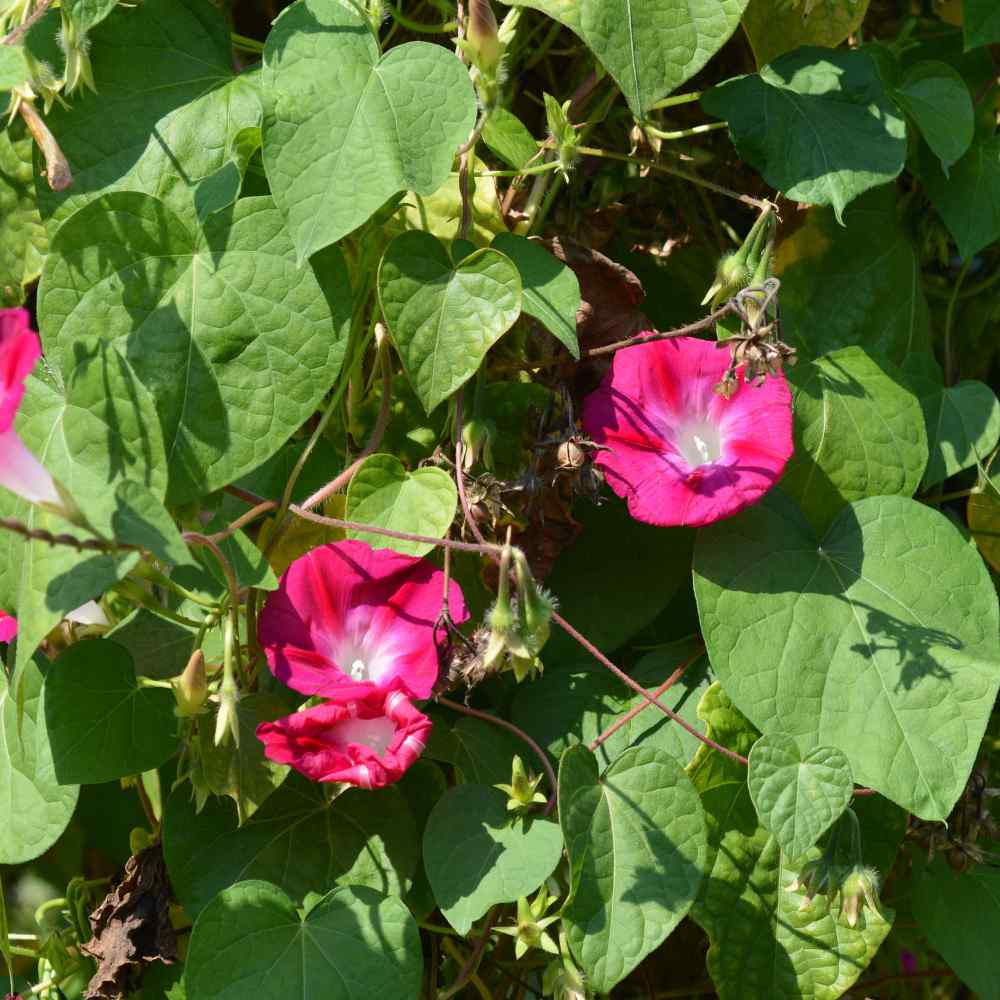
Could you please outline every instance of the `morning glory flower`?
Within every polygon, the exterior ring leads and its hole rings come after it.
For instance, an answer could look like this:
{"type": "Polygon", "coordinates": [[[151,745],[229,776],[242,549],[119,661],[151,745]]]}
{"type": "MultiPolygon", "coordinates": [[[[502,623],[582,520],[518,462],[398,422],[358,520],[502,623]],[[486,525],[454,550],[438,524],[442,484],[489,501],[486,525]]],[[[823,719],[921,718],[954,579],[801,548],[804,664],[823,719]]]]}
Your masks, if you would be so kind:
{"type": "Polygon", "coordinates": [[[626,499],[633,519],[656,525],[704,525],[734,514],[759,500],[778,480],[793,450],[791,395],[783,374],[771,375],[760,387],[740,382],[729,399],[715,391],[729,364],[729,352],[713,343],[688,336],[636,345],[618,351],[601,386],[584,401],[583,422],[585,432],[602,449],[595,459],[615,493],[626,499]]]}
{"type": "MultiPolygon", "coordinates": [[[[434,630],[442,605],[444,577],[432,562],[386,549],[373,549],[363,541],[344,540],[317,548],[294,561],[282,577],[279,588],[268,596],[259,621],[259,639],[273,673],[287,686],[306,695],[338,698],[363,697],[371,686],[381,690],[398,689],[413,698],[428,698],[438,680],[439,666],[434,630]]],[[[457,625],[469,616],[460,588],[453,580],[449,584],[449,612],[457,625]]]]}
{"type": "Polygon", "coordinates": [[[0,643],[10,643],[16,637],[18,626],[17,619],[6,613],[0,610],[0,643]]]}
{"type": "Polygon", "coordinates": [[[32,503],[49,506],[62,512],[65,505],[53,478],[22,442],[14,429],[14,420],[25,391],[24,382],[42,353],[37,335],[30,327],[28,311],[20,308],[0,309],[0,485],[32,503]]]}
{"type": "Polygon", "coordinates": [[[417,710],[401,690],[383,691],[371,685],[363,697],[328,701],[274,721],[260,724],[256,731],[268,758],[278,763],[289,765],[313,781],[342,782],[368,789],[380,788],[397,781],[422,753],[432,726],[431,720],[417,710]]]}

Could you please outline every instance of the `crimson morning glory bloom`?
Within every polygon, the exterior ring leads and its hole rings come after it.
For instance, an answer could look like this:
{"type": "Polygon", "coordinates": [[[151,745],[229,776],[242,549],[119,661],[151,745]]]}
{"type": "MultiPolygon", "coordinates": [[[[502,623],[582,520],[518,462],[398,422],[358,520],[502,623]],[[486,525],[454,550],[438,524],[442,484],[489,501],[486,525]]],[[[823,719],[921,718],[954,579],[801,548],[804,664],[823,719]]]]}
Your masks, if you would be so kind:
{"type": "Polygon", "coordinates": [[[16,618],[0,610],[0,643],[10,643],[16,636],[18,625],[16,618]]]}
{"type": "Polygon", "coordinates": [[[313,781],[343,782],[367,789],[381,788],[398,780],[422,753],[432,726],[431,720],[413,707],[404,693],[398,690],[384,691],[370,685],[363,697],[329,701],[274,721],[260,724],[256,731],[268,758],[278,763],[290,765],[313,781]]]}
{"type": "Polygon", "coordinates": [[[29,502],[47,504],[61,509],[64,505],[53,478],[23,444],[13,428],[15,416],[24,394],[24,382],[41,353],[37,334],[30,329],[28,312],[22,308],[0,309],[0,484],[29,502]]]}
{"type": "MultiPolygon", "coordinates": [[[[363,697],[372,685],[384,691],[397,687],[413,698],[428,698],[438,678],[439,667],[434,628],[442,603],[444,576],[430,561],[383,549],[374,550],[363,541],[345,540],[316,548],[292,563],[281,579],[279,589],[268,596],[259,620],[259,638],[273,673],[287,686],[306,695],[338,698],[363,697]]],[[[462,593],[455,581],[449,583],[449,606],[453,620],[458,624],[469,618],[462,593]]]]}
{"type": "Polygon", "coordinates": [[[608,449],[597,452],[596,461],[614,492],[626,499],[631,517],[655,525],[704,525],[734,514],[759,500],[777,481],[793,451],[791,395],[783,375],[769,376],[760,388],[740,383],[729,400],[715,391],[729,364],[729,351],[711,342],[687,336],[619,349],[601,386],[584,401],[583,426],[590,439],[608,449]]]}

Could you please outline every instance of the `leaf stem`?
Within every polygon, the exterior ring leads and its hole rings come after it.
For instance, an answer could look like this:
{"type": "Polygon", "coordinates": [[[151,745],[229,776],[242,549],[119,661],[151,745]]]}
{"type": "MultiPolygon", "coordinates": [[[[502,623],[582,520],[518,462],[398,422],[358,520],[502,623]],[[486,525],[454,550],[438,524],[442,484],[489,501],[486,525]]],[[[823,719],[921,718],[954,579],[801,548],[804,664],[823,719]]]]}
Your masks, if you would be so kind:
{"type": "Polygon", "coordinates": [[[672,96],[659,101],[653,104],[649,110],[659,110],[677,106],[698,101],[703,96],[704,91],[695,91],[672,96]]]}
{"type": "Polygon", "coordinates": [[[954,385],[955,379],[954,362],[951,337],[955,310],[959,294],[972,262],[971,256],[964,262],[956,280],[952,293],[947,306],[944,330],[945,380],[947,386],[954,385]]]}
{"type": "Polygon", "coordinates": [[[264,54],[265,46],[263,42],[231,31],[230,36],[232,45],[237,48],[246,51],[259,54],[264,54]]]}
{"type": "MultiPolygon", "coordinates": [[[[439,995],[437,1000],[448,1000],[455,995],[469,982],[478,983],[477,989],[486,1000],[492,1000],[491,995],[476,975],[477,970],[492,933],[493,928],[499,919],[502,909],[502,904],[496,904],[487,915],[482,935],[460,971],[455,983],[439,995]]],[[[443,947],[457,959],[461,958],[461,953],[448,937],[444,937],[441,942],[443,947]]]]}
{"type": "Polygon", "coordinates": [[[680,130],[670,131],[665,131],[651,125],[646,125],[645,130],[654,137],[665,141],[673,141],[710,132],[728,128],[728,122],[722,121],[703,124],[680,130]]]}

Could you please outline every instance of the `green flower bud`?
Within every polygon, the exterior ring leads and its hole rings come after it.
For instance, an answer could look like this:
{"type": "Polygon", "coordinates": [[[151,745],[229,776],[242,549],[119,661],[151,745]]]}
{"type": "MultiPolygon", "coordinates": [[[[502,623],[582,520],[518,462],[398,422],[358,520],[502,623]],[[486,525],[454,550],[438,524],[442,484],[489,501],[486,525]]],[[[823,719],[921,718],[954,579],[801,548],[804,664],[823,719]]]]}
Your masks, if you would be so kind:
{"type": "Polygon", "coordinates": [[[488,470],[492,470],[494,465],[492,449],[492,441],[497,437],[497,430],[495,422],[488,418],[473,417],[464,423],[462,430],[463,454],[464,452],[463,468],[467,473],[481,457],[483,466],[488,470]]]}
{"type": "Polygon", "coordinates": [[[519,961],[530,949],[538,949],[554,955],[560,955],[559,949],[545,929],[560,918],[558,914],[547,916],[542,915],[556,902],[556,897],[550,896],[544,885],[530,904],[526,897],[520,897],[517,902],[517,921],[515,925],[495,928],[499,932],[515,938],[515,956],[519,961]]]}
{"type": "Polygon", "coordinates": [[[579,156],[577,149],[579,142],[579,137],[576,129],[569,120],[568,115],[571,102],[567,101],[561,105],[548,93],[543,94],[549,131],[556,149],[560,165],[560,171],[567,179],[569,173],[574,167],[579,156]]]}
{"type": "Polygon", "coordinates": [[[515,558],[515,568],[518,584],[518,601],[523,617],[524,627],[522,631],[526,644],[533,657],[539,653],[546,643],[550,633],[551,617],[556,608],[556,602],[553,596],[543,589],[537,586],[526,558],[519,549],[515,558]]]}
{"type": "Polygon", "coordinates": [[[202,713],[208,697],[208,690],[204,656],[200,648],[192,654],[182,674],[174,682],[174,692],[177,703],[175,711],[178,716],[183,717],[195,716],[202,713]]]}
{"type": "Polygon", "coordinates": [[[89,54],[89,40],[85,31],[79,28],[63,8],[62,13],[62,26],[58,39],[60,45],[66,57],[64,90],[67,95],[71,94],[85,86],[96,93],[97,89],[94,81],[89,54]]]}
{"type": "Polygon", "coordinates": [[[487,78],[495,78],[499,69],[503,51],[498,32],[498,26],[490,0],[470,0],[466,34],[466,52],[478,70],[487,78]]]}
{"type": "Polygon", "coordinates": [[[878,893],[879,885],[879,875],[875,869],[856,865],[843,881],[840,891],[841,899],[841,916],[846,918],[847,924],[852,928],[857,926],[859,915],[866,905],[879,919],[883,919],[880,909],[878,893]]]}

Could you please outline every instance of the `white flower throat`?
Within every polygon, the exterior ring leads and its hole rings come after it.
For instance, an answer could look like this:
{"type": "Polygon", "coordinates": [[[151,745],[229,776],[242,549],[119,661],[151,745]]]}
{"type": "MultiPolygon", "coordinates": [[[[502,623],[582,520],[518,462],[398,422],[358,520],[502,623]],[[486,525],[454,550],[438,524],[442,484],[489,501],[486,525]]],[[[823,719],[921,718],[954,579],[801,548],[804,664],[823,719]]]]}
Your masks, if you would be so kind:
{"type": "Polygon", "coordinates": [[[713,463],[719,460],[722,454],[722,442],[718,426],[706,420],[688,422],[678,427],[674,437],[674,445],[681,457],[693,468],[713,463]]]}

